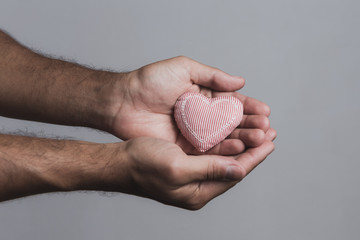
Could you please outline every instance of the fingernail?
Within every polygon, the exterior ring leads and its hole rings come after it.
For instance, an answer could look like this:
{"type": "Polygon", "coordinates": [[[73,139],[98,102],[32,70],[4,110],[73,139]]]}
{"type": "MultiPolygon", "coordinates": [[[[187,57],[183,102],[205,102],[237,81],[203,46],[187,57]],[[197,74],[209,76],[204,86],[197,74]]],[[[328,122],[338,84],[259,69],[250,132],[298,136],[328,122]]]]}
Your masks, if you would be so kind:
{"type": "Polygon", "coordinates": [[[240,168],[236,166],[228,166],[226,170],[226,174],[224,180],[229,181],[236,181],[241,180],[243,176],[242,172],[240,168]]]}

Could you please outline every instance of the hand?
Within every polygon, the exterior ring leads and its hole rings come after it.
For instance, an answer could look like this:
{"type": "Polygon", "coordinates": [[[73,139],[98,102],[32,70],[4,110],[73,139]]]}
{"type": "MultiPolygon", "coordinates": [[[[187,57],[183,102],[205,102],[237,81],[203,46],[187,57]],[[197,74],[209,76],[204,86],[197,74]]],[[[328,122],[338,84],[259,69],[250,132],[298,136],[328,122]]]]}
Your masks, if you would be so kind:
{"type": "Polygon", "coordinates": [[[173,117],[173,107],[177,99],[185,92],[199,92],[209,97],[215,97],[223,95],[231,95],[238,98],[244,104],[244,117],[238,128],[225,140],[206,153],[209,154],[232,155],[242,152],[247,147],[255,147],[261,145],[265,138],[265,134],[269,128],[269,121],[267,117],[270,113],[269,107],[265,104],[259,101],[234,92],[244,86],[244,78],[231,76],[217,69],[204,65],[185,57],[176,57],[176,58],[154,63],[127,74],[119,85],[121,89],[117,95],[121,98],[118,102],[120,103],[114,116],[112,122],[111,133],[125,140],[136,137],[147,136],[160,138],[177,144],[187,153],[196,154],[200,154],[182,135],[178,129],[173,117]]]}
{"type": "Polygon", "coordinates": [[[231,94],[238,98],[243,102],[245,113],[244,118],[239,127],[225,140],[206,153],[211,154],[231,155],[241,152],[247,147],[259,146],[264,140],[264,134],[269,128],[269,121],[267,117],[270,111],[268,106],[258,101],[234,92],[244,86],[244,79],[231,76],[217,69],[203,65],[185,57],[178,57],[149,65],[129,73],[119,73],[91,70],[72,63],[47,58],[34,53],[20,45],[10,37],[0,31],[0,51],[3,55],[0,59],[0,115],[8,117],[66,125],[91,127],[107,131],[125,140],[136,137],[146,136],[157,137],[178,144],[186,153],[199,154],[185,139],[180,133],[173,118],[173,107],[179,96],[188,91],[199,92],[209,97],[231,94]],[[16,69],[30,69],[31,71],[20,71],[16,69]]]}
{"type": "MultiPolygon", "coordinates": [[[[163,140],[152,138],[138,138],[130,140],[126,143],[126,163],[122,162],[118,165],[113,163],[109,169],[112,173],[106,173],[107,176],[119,177],[118,168],[122,169],[126,164],[127,168],[128,182],[125,183],[128,193],[153,199],[163,203],[192,210],[196,210],[201,208],[212,199],[228,190],[241,180],[269,155],[273,151],[274,147],[272,141],[277,134],[271,128],[266,137],[266,141],[259,147],[248,149],[242,154],[235,156],[202,155],[200,156],[186,155],[178,145],[163,140]]],[[[116,179],[109,181],[116,184],[116,179]]]]}

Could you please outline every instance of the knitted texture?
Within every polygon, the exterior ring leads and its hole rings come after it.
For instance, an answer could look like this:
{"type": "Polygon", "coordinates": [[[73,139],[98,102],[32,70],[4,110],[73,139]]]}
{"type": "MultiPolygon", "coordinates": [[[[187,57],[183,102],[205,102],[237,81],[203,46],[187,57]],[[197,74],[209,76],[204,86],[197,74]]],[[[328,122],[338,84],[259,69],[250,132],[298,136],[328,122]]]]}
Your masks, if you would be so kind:
{"type": "Polygon", "coordinates": [[[231,96],[222,96],[214,98],[208,98],[199,93],[190,92],[182,95],[176,102],[174,112],[176,122],[183,136],[200,152],[204,152],[210,149],[225,139],[241,122],[243,115],[243,106],[239,99],[231,96]]]}

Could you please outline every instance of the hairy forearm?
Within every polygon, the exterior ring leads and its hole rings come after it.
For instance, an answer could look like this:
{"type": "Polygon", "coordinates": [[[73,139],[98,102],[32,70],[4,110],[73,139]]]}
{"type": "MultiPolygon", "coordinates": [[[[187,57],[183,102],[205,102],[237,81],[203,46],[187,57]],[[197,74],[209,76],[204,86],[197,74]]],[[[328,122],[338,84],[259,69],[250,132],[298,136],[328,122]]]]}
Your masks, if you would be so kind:
{"type": "Polygon", "coordinates": [[[79,65],[55,59],[48,58],[40,55],[22,46],[6,34],[0,31],[0,115],[8,117],[53,123],[58,124],[92,127],[107,131],[111,126],[112,116],[116,108],[114,107],[115,101],[112,96],[114,96],[114,86],[116,82],[121,81],[123,74],[89,69],[79,65]]]}
{"type": "Polygon", "coordinates": [[[100,144],[77,141],[44,139],[18,136],[4,135],[0,135],[0,201],[3,201],[35,194],[58,191],[91,190],[99,190],[120,191],[127,192],[125,181],[126,180],[124,143],[108,144],[100,144]],[[121,167],[114,168],[114,165],[121,167]]]}

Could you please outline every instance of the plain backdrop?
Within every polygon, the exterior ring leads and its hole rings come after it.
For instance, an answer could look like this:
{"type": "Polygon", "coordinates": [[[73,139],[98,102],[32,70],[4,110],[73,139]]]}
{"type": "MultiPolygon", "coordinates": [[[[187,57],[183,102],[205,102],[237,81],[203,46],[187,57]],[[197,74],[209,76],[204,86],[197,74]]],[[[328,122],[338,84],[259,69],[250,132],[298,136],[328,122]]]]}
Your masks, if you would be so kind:
{"type": "MultiPolygon", "coordinates": [[[[164,205],[154,201],[128,195],[91,192],[59,193],[39,195],[0,204],[0,239],[53,239],[209,239],[272,239],[276,240],[301,239],[360,239],[360,176],[359,172],[360,72],[360,13],[360,2],[356,0],[277,0],[239,1],[155,0],[151,1],[123,0],[64,0],[60,1],[42,0],[0,0],[0,27],[10,33],[23,44],[47,54],[73,61],[96,68],[124,71],[132,70],[152,62],[179,55],[185,55],[203,63],[217,67],[231,74],[244,76],[248,80],[241,93],[257,98],[269,104],[272,109],[271,121],[278,134],[276,151],[241,183],[200,210],[193,212],[164,205]]],[[[96,142],[120,141],[111,135],[85,128],[77,128],[0,118],[1,132],[25,131],[43,136],[60,136],[96,142]]]]}

